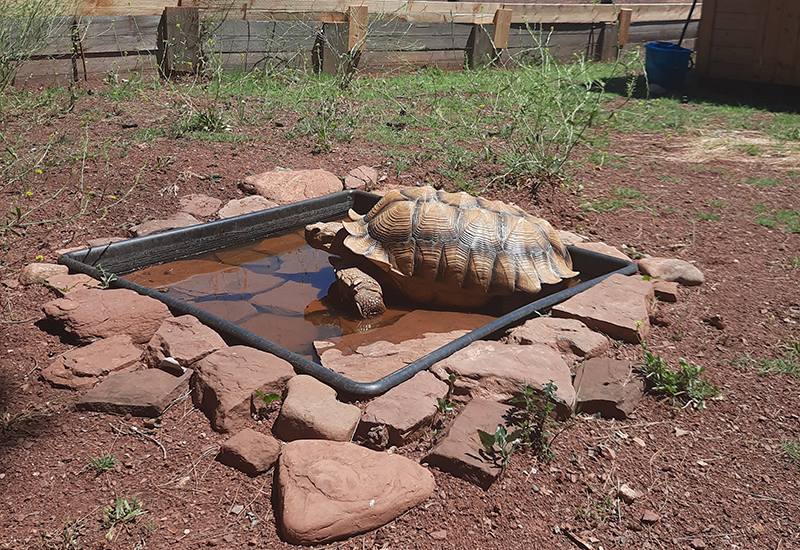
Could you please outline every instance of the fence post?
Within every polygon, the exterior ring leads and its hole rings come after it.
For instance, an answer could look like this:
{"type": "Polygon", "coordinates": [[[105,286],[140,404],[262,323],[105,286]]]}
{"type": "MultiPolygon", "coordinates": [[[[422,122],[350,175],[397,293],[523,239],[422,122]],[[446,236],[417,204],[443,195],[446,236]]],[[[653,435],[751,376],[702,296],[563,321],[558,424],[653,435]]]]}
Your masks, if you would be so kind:
{"type": "Polygon", "coordinates": [[[620,51],[628,42],[629,32],[632,16],[632,9],[628,8],[622,8],[619,13],[619,33],[618,40],[620,51]]]}
{"type": "Polygon", "coordinates": [[[157,58],[163,77],[168,78],[179,73],[194,73],[198,71],[200,57],[199,53],[200,35],[199,12],[198,7],[165,7],[157,30],[157,58]]]}
{"type": "Polygon", "coordinates": [[[498,63],[501,58],[503,51],[507,47],[510,30],[511,19],[514,12],[507,9],[498,9],[495,13],[492,25],[474,24],[466,45],[467,67],[473,69],[482,66],[498,63]]]}
{"type": "Polygon", "coordinates": [[[508,43],[510,32],[510,28],[513,12],[509,9],[499,9],[495,12],[494,21],[494,29],[493,42],[495,50],[495,63],[503,62],[504,50],[508,49],[508,43]]]}
{"type": "Polygon", "coordinates": [[[328,23],[323,23],[322,29],[318,32],[312,55],[312,64],[315,71],[327,74],[351,74],[356,68],[360,58],[360,52],[364,51],[368,19],[368,8],[364,6],[348,7],[346,24],[328,23]]]}
{"type": "Polygon", "coordinates": [[[616,59],[618,34],[618,28],[616,24],[606,22],[601,24],[602,25],[599,39],[599,61],[612,61],[616,59]]]}

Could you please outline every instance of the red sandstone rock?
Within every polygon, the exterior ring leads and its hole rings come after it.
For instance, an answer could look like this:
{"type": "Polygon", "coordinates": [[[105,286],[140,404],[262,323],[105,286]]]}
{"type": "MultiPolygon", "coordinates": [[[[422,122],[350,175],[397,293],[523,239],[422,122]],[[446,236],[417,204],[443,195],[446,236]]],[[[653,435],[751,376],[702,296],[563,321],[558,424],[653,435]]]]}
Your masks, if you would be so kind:
{"type": "Polygon", "coordinates": [[[265,172],[257,175],[247,176],[240,187],[247,192],[257,194],[281,204],[287,204],[322,196],[339,191],[343,189],[342,181],[336,175],[321,169],[309,170],[288,171],[284,170],[265,172]]]}
{"type": "Polygon", "coordinates": [[[259,195],[254,195],[240,199],[231,200],[216,213],[220,219],[225,219],[255,212],[277,207],[279,203],[267,199],[259,195]]]}
{"type": "Polygon", "coordinates": [[[47,283],[56,294],[61,297],[72,291],[81,289],[90,288],[98,285],[98,281],[88,275],[81,273],[71,275],[67,274],[53,276],[47,279],[47,283]]]}
{"type": "Polygon", "coordinates": [[[644,392],[644,382],[642,378],[633,372],[632,364],[627,361],[621,361],[608,358],[591,358],[578,368],[574,382],[577,398],[577,407],[579,411],[591,414],[600,413],[603,418],[625,419],[634,409],[640,400],[644,392]]]}
{"type": "Polygon", "coordinates": [[[364,190],[374,186],[377,184],[378,174],[376,169],[368,166],[360,166],[352,170],[344,177],[344,189],[350,189],[364,190]]]}
{"type": "Polygon", "coordinates": [[[474,397],[501,402],[508,402],[520,392],[521,386],[525,383],[538,390],[542,389],[543,384],[551,382],[557,387],[556,396],[558,400],[557,409],[560,416],[568,416],[575,401],[570,370],[558,352],[549,347],[540,344],[528,345],[505,345],[497,342],[485,341],[477,341],[436,364],[431,370],[442,379],[446,379],[451,374],[456,374],[455,390],[457,394],[467,393],[474,397]]]}
{"type": "Polygon", "coordinates": [[[269,471],[278,459],[281,451],[281,443],[270,435],[257,432],[247,427],[228,440],[222,445],[216,460],[221,463],[241,471],[251,477],[255,477],[269,471]]]}
{"type": "Polygon", "coordinates": [[[157,220],[152,220],[130,227],[129,232],[133,237],[139,237],[171,230],[197,225],[201,222],[190,214],[183,212],[178,212],[165,219],[157,220]]]}
{"type": "Polygon", "coordinates": [[[19,277],[19,282],[24,285],[28,285],[45,282],[48,278],[58,275],[64,275],[68,274],[69,269],[65,265],[45,263],[32,263],[24,266],[19,277]]]}
{"type": "Polygon", "coordinates": [[[179,202],[181,211],[196,217],[207,218],[215,214],[222,204],[221,200],[207,195],[195,194],[182,197],[179,202]]]}
{"type": "Polygon", "coordinates": [[[582,357],[593,357],[601,354],[610,346],[607,337],[600,333],[591,330],[579,320],[548,317],[538,317],[528,321],[523,325],[510,330],[507,337],[510,343],[525,345],[536,344],[543,344],[563,353],[573,354],[582,357]]]}
{"type": "Polygon", "coordinates": [[[195,406],[204,412],[209,419],[214,430],[221,432],[229,432],[237,429],[249,422],[251,413],[254,409],[253,400],[256,390],[266,395],[274,393],[282,394],[286,384],[294,374],[292,366],[286,361],[268,353],[245,346],[232,346],[214,352],[195,364],[196,375],[192,381],[193,389],[192,397],[195,406]]]}
{"type": "Polygon", "coordinates": [[[289,380],[279,415],[275,423],[274,432],[282,441],[292,441],[300,439],[322,439],[334,441],[350,441],[361,417],[361,412],[358,407],[336,401],[337,394],[334,389],[308,375],[300,375],[289,380]]]}
{"type": "Polygon", "coordinates": [[[655,295],[661,302],[677,302],[679,292],[678,287],[679,283],[657,280],[653,280],[653,286],[655,295]]]}
{"type": "Polygon", "coordinates": [[[53,386],[72,389],[82,389],[94,385],[101,377],[136,365],[142,356],[142,350],[132,343],[130,336],[126,335],[119,335],[98,340],[87,346],[74,349],[67,352],[58,358],[42,371],[42,377],[53,386]]]}
{"type": "Polygon", "coordinates": [[[221,336],[191,315],[186,315],[175,318],[167,318],[151,339],[147,346],[146,357],[147,363],[152,367],[158,367],[166,357],[172,357],[180,366],[188,367],[211,353],[227,346],[221,336]]]}
{"type": "Polygon", "coordinates": [[[488,489],[501,473],[501,465],[485,453],[478,434],[478,429],[494,434],[498,424],[506,425],[506,416],[513,407],[495,402],[481,399],[473,399],[462,410],[445,432],[441,440],[422,461],[454,476],[468,481],[484,489],[488,489]]]}
{"type": "Polygon", "coordinates": [[[435,479],[427,469],[402,456],[369,450],[351,443],[326,441],[300,440],[286,444],[279,460],[277,483],[278,515],[283,539],[293,544],[316,545],[362,533],[384,525],[430,497],[435,489],[435,479]]]}
{"type": "Polygon", "coordinates": [[[83,411],[97,411],[122,415],[129,414],[136,416],[153,417],[160,416],[170,403],[188,389],[192,371],[188,370],[181,376],[175,376],[159,369],[145,369],[134,372],[114,374],[86,393],[76,404],[77,409],[83,411]]]}
{"type": "Polygon", "coordinates": [[[596,242],[581,242],[575,244],[576,247],[625,260],[630,262],[630,258],[623,252],[616,248],[604,243],[596,242]]]}
{"type": "Polygon", "coordinates": [[[554,307],[551,314],[555,317],[571,318],[580,320],[590,328],[604,333],[610,337],[632,343],[636,343],[646,338],[650,331],[649,310],[654,299],[654,291],[651,283],[639,277],[629,277],[619,274],[615,274],[583,292],[554,307]]]}
{"type": "Polygon", "coordinates": [[[126,289],[101,290],[88,288],[72,291],[66,296],[47,303],[43,306],[44,313],[52,321],[62,326],[65,332],[82,343],[88,343],[97,338],[104,338],[121,334],[129,334],[134,343],[142,344],[149,341],[163,321],[171,315],[166,305],[159,301],[126,289]]]}
{"type": "Polygon", "coordinates": [[[395,387],[368,403],[361,420],[359,430],[368,431],[371,427],[386,426],[389,434],[389,445],[401,446],[418,435],[422,430],[430,425],[437,412],[437,398],[445,398],[449,386],[427,370],[418,373],[411,379],[395,387]]]}
{"type": "Polygon", "coordinates": [[[659,258],[642,258],[636,262],[638,267],[641,272],[652,277],[658,277],[661,281],[674,282],[689,286],[702,284],[704,281],[704,275],[698,268],[688,262],[679,259],[659,258]]]}

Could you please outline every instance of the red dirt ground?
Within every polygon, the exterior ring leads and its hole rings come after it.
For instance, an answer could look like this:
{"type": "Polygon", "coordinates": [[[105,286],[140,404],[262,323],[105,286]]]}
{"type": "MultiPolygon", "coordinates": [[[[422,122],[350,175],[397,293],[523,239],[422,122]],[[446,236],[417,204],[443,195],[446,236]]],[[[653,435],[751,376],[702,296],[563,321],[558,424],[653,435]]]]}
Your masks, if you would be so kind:
{"type": "MultiPolygon", "coordinates": [[[[328,546],[332,548],[420,549],[727,548],[800,548],[799,466],[782,451],[781,441],[800,439],[800,385],[787,374],[764,374],[731,363],[747,355],[755,359],[777,358],[780,344],[800,337],[800,240],[797,235],[755,224],[753,206],[763,204],[769,209],[798,209],[797,158],[748,154],[743,148],[715,147],[703,136],[611,132],[609,153],[628,157],[623,165],[585,163],[569,170],[568,185],[544,185],[537,195],[513,188],[486,194],[516,203],[552,221],[555,226],[643,254],[680,258],[694,263],[707,276],[704,286],[683,289],[677,304],[659,304],[649,348],[676,365],[680,356],[706,368],[705,375],[725,397],[699,412],[648,395],[625,423],[580,416],[569,421],[553,446],[558,455],[548,464],[515,453],[503,478],[486,491],[434,470],[438,488],[432,499],[378,530],[328,546]],[[624,188],[647,194],[628,207],[601,214],[583,210],[581,206],[624,188]],[[626,482],[644,494],[630,505],[618,500],[617,489],[626,482]],[[767,188],[747,183],[747,178],[778,179],[782,185],[767,188]],[[726,320],[722,330],[704,321],[715,314],[726,320]],[[640,521],[647,510],[660,518],[651,526],[640,521]],[[697,213],[719,214],[719,221],[701,219],[697,213]],[[587,546],[575,542],[565,533],[574,532],[587,546]]],[[[85,522],[80,548],[282,548],[271,503],[272,474],[253,479],[214,461],[215,449],[224,439],[188,401],[179,402],[164,414],[160,427],[147,431],[141,419],[75,412],[75,393],[53,389],[38,379],[38,371],[71,347],[36,326],[43,304],[55,296],[42,286],[21,287],[3,286],[0,369],[0,548],[68,547],[56,545],[68,519],[85,522]],[[104,541],[103,508],[121,497],[141,499],[146,514],[119,530],[112,544],[104,541]],[[98,475],[86,469],[88,458],[112,452],[120,462],[114,470],[98,475]],[[160,441],[167,456],[150,440],[117,434],[110,426],[133,425],[160,441]]],[[[258,130],[258,140],[237,144],[165,139],[129,147],[124,157],[114,146],[88,160],[83,183],[96,192],[85,215],[70,222],[35,225],[19,238],[9,233],[2,279],[11,280],[27,261],[57,261],[57,249],[84,245],[88,237],[125,236],[130,225],[176,212],[180,196],[201,192],[227,200],[243,196],[236,186],[247,174],[271,169],[320,167],[341,175],[362,164],[377,166],[390,186],[441,179],[434,159],[397,176],[374,144],[356,141],[319,154],[310,139],[285,140],[285,129],[272,125],[258,130]],[[139,180],[125,201],[103,210],[130,187],[139,173],[139,180]],[[193,174],[218,174],[203,181],[193,174]],[[159,191],[176,185],[177,194],[159,191]]],[[[140,128],[168,125],[164,113],[135,109],[119,112],[115,104],[97,94],[81,97],[72,111],[38,124],[11,118],[3,131],[42,144],[53,131],[73,143],[119,143],[129,131],[122,124],[137,123],[140,128]],[[85,126],[86,115],[103,113],[85,126]]],[[[34,189],[39,199],[68,184],[62,198],[79,201],[80,162],[74,170],[46,171],[34,189]]],[[[638,346],[615,344],[612,356],[639,361],[638,346]]],[[[398,450],[414,460],[422,456],[429,441],[398,450]]],[[[48,203],[35,215],[42,220],[60,216],[55,203],[48,203]]],[[[1,191],[7,205],[18,190],[6,184],[1,191]]],[[[492,166],[478,166],[474,175],[491,172],[492,166]]],[[[721,141],[749,138],[731,133],[721,141]]],[[[270,422],[254,427],[268,431],[270,422]]]]}

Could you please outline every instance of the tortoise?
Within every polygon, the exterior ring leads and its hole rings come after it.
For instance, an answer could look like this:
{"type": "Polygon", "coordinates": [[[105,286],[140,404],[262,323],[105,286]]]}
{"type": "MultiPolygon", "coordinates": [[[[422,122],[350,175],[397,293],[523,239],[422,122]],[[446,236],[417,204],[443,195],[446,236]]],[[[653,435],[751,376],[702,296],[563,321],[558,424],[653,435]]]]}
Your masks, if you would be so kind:
{"type": "Polygon", "coordinates": [[[467,308],[483,306],[494,296],[509,295],[515,292],[539,293],[542,284],[554,284],[577,275],[572,269],[571,257],[555,230],[547,221],[533,216],[516,206],[472,196],[466,193],[449,193],[428,187],[389,191],[365,216],[349,210],[350,221],[310,224],[305,231],[306,240],[312,246],[340,256],[343,260],[334,265],[339,285],[349,291],[362,317],[384,313],[381,283],[389,283],[413,302],[467,308]],[[375,276],[363,275],[359,267],[375,276]]]}

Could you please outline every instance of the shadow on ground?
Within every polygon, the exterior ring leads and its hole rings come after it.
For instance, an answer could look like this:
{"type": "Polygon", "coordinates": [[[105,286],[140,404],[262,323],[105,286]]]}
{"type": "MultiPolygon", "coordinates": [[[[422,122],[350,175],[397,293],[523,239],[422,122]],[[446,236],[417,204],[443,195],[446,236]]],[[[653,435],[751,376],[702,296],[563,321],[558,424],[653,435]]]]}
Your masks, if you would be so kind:
{"type": "MultiPolygon", "coordinates": [[[[676,90],[669,92],[668,96],[677,98],[686,103],[743,106],[772,112],[791,113],[800,113],[800,101],[798,101],[798,89],[793,87],[725,80],[698,80],[690,74],[686,78],[686,83],[676,90]]],[[[605,92],[627,98],[630,80],[624,76],[605,80],[605,92]]],[[[637,99],[648,98],[646,78],[642,75],[637,78],[632,98],[637,99]]]]}

